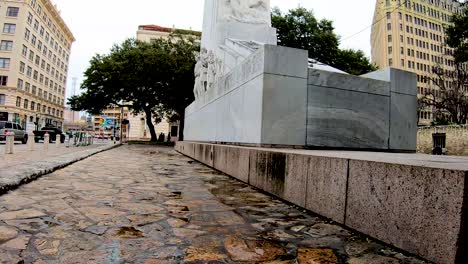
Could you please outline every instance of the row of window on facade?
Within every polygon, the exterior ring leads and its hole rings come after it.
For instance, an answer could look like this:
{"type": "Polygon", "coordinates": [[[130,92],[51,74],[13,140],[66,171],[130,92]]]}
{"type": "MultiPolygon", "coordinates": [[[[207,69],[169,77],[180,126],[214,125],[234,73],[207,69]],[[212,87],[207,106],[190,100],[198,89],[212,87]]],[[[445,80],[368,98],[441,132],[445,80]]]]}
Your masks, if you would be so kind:
{"type": "MultiPolygon", "coordinates": [[[[397,0],[398,8],[403,6],[408,9],[421,14],[430,16],[434,18],[441,19],[448,22],[450,19],[450,14],[445,13],[426,5],[416,2],[411,3],[411,0],[397,0]]],[[[457,13],[461,12],[460,7],[452,4],[448,4],[446,1],[434,0],[428,0],[429,4],[435,5],[436,8],[440,8],[445,10],[450,13],[457,13]]],[[[386,0],[386,6],[390,6],[392,1],[386,0]]],[[[457,3],[459,2],[454,1],[457,3]]]]}
{"type": "MultiPolygon", "coordinates": [[[[38,4],[36,10],[36,3],[31,2],[31,5],[40,18],[42,14],[42,18],[47,25],[58,38],[62,43],[63,45],[69,49],[70,49],[71,45],[72,44],[68,43],[63,35],[58,29],[56,25],[52,22],[52,19],[47,16],[46,12],[42,12],[42,7],[38,4]]],[[[9,17],[18,17],[19,15],[19,11],[20,11],[19,7],[7,7],[7,11],[6,16],[9,17]]],[[[28,15],[27,22],[32,25],[33,16],[30,12],[28,15]]],[[[39,28],[39,22],[36,18],[34,25],[35,27],[39,28]]]]}
{"type": "Polygon", "coordinates": [[[18,91],[23,91],[23,85],[24,87],[24,91],[28,93],[30,93],[42,99],[47,100],[51,103],[53,103],[62,106],[64,105],[64,99],[63,99],[52,94],[52,92],[48,92],[39,88],[38,87],[27,82],[25,84],[22,79],[18,79],[18,82],[17,87],[18,91]]]}
{"type": "MultiPolygon", "coordinates": [[[[33,101],[29,101],[28,99],[24,99],[24,101],[19,95],[16,99],[16,107],[20,108],[22,107],[27,110],[36,111],[39,113],[46,113],[50,115],[63,118],[63,111],[50,107],[51,106],[42,105],[33,101]]],[[[6,95],[4,94],[0,94],[0,105],[5,105],[6,103],[6,95]]]]}
{"type": "Polygon", "coordinates": [[[63,87],[57,82],[54,83],[54,81],[41,73],[40,73],[36,70],[33,71],[33,67],[27,66],[24,62],[20,61],[20,67],[19,72],[22,74],[26,74],[26,76],[30,78],[32,77],[36,82],[37,80],[40,84],[44,84],[46,87],[50,87],[51,91],[53,89],[55,93],[59,93],[59,94],[64,96],[65,94],[65,88],[63,87]]]}
{"type": "MultiPolygon", "coordinates": [[[[443,32],[443,26],[442,26],[439,24],[431,22],[421,18],[415,17],[414,18],[414,24],[418,26],[424,27],[430,30],[441,32],[443,32]]],[[[405,13],[406,22],[409,23],[413,24],[413,16],[406,14],[405,13]]],[[[391,20],[391,12],[387,12],[387,19],[390,20],[391,20]]],[[[399,20],[402,21],[403,21],[403,16],[401,12],[399,12],[399,20]]]]}
{"type": "MultiPolygon", "coordinates": [[[[414,45],[419,48],[424,49],[431,50],[435,52],[440,52],[441,54],[444,50],[444,47],[443,49],[442,45],[431,44],[428,42],[412,38],[408,37],[407,38],[407,45],[414,45]],[[416,42],[416,46],[415,44],[416,42]]],[[[391,43],[393,42],[393,38],[391,34],[389,34],[388,37],[388,42],[391,43]]],[[[403,35],[400,35],[400,43],[404,43],[404,39],[403,35]]],[[[450,53],[447,48],[446,50],[445,48],[445,52],[446,54],[450,53]]]]}

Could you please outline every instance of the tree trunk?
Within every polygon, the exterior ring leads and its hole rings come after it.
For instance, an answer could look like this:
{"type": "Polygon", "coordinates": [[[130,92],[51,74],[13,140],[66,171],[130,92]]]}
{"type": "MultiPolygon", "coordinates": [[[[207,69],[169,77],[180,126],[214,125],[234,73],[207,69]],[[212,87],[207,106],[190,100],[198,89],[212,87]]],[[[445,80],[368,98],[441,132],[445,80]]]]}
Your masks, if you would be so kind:
{"type": "Polygon", "coordinates": [[[150,109],[144,109],[146,116],[146,123],[150,131],[151,137],[151,142],[157,142],[157,136],[154,125],[153,126],[152,119],[152,113],[150,109]]]}
{"type": "Polygon", "coordinates": [[[179,134],[179,141],[183,141],[184,139],[184,135],[185,119],[185,110],[182,110],[179,114],[180,119],[179,134]]]}

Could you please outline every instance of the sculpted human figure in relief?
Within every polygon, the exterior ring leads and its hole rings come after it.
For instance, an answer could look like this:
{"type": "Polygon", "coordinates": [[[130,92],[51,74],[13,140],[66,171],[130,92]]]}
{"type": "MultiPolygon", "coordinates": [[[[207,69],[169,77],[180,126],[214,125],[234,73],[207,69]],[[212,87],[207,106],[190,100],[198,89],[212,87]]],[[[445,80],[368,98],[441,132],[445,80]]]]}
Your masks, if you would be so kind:
{"type": "Polygon", "coordinates": [[[270,1],[266,0],[221,0],[224,1],[224,9],[225,19],[232,20],[245,23],[258,24],[266,24],[270,23],[271,19],[270,8],[270,1]]]}

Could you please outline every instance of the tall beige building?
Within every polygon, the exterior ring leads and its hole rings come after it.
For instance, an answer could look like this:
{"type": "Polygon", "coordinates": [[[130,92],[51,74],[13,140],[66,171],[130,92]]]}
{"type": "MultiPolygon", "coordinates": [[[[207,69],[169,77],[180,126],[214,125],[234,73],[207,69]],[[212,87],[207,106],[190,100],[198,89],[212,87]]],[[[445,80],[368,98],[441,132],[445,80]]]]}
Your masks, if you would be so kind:
{"type": "Polygon", "coordinates": [[[64,119],[64,110],[66,83],[71,46],[75,39],[73,35],[61,17],[59,12],[50,0],[20,0],[10,1],[0,0],[0,14],[2,31],[0,42],[0,120],[8,120],[17,122],[30,131],[36,128],[36,122],[38,127],[49,125],[61,127],[64,119]]]}
{"type": "MultiPolygon", "coordinates": [[[[444,45],[445,34],[444,29],[448,24],[453,13],[461,11],[460,2],[453,0],[377,0],[375,9],[374,20],[371,36],[372,54],[372,60],[379,68],[392,67],[416,73],[419,97],[434,88],[435,95],[438,93],[437,87],[425,78],[432,75],[432,66],[441,65],[444,70],[454,71],[454,61],[449,54],[453,51],[444,45]]],[[[429,124],[433,118],[433,109],[425,109],[419,113],[420,124],[429,124]]]]}

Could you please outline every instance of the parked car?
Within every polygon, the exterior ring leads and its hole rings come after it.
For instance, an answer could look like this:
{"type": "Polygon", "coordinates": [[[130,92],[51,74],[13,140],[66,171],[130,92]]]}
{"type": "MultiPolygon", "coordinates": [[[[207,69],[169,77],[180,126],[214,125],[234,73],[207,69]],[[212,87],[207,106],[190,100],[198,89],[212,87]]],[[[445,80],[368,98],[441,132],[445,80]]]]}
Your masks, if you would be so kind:
{"type": "Polygon", "coordinates": [[[14,139],[16,141],[20,141],[24,144],[26,144],[28,140],[28,135],[26,131],[22,128],[22,126],[14,122],[6,121],[0,121],[0,141],[5,141],[7,133],[11,132],[15,132],[14,139]]]}
{"type": "Polygon", "coordinates": [[[46,133],[48,133],[50,137],[49,138],[49,142],[51,142],[51,143],[57,140],[57,137],[59,137],[60,142],[63,143],[65,142],[66,135],[58,128],[54,127],[44,127],[40,130],[37,130],[33,132],[34,134],[34,139],[36,143],[40,141],[40,140],[44,140],[44,137],[46,133]]]}

